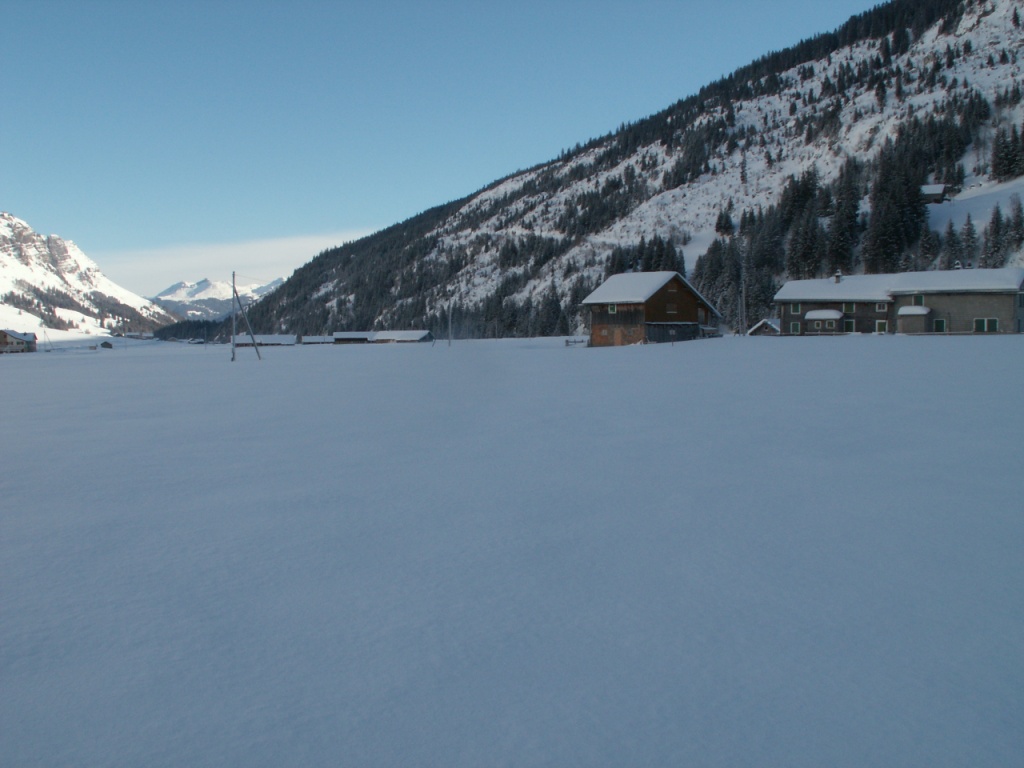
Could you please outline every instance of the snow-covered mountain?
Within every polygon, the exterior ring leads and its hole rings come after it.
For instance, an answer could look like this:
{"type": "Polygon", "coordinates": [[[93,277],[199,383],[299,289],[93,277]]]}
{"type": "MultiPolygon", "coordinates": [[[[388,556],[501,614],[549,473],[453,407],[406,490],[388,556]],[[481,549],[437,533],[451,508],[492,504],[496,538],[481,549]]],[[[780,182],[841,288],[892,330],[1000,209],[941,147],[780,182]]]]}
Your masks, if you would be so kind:
{"type": "MultiPolygon", "coordinates": [[[[212,280],[205,278],[195,283],[183,282],[176,283],[152,298],[153,302],[176,315],[189,320],[216,320],[226,316],[231,312],[232,298],[232,288],[229,282],[212,280]]],[[[250,303],[268,294],[283,283],[283,279],[279,278],[267,284],[236,284],[236,288],[243,303],[250,303]]]]}
{"type": "MultiPolygon", "coordinates": [[[[442,327],[450,307],[466,335],[514,335],[545,333],[578,321],[577,302],[603,279],[613,258],[636,264],[643,249],[657,243],[655,259],[682,252],[689,270],[748,213],[750,217],[782,203],[804,177],[813,179],[813,236],[836,234],[834,201],[845,169],[857,168],[845,193],[851,196],[849,270],[864,271],[863,251],[870,237],[880,249],[885,232],[873,234],[873,199],[888,159],[908,146],[926,153],[916,184],[949,183],[954,201],[926,208],[921,200],[906,200],[914,217],[962,224],[957,194],[978,196],[1003,181],[992,174],[992,145],[1022,123],[1022,9],[1018,0],[896,0],[855,17],[839,29],[766,56],[659,113],[565,152],[556,160],[510,176],[469,197],[429,211],[365,239],[321,254],[253,309],[252,318],[264,330],[314,333],[349,328],[442,327]]],[[[761,303],[746,314],[752,323],[766,307],[763,297],[790,274],[789,252],[797,246],[792,217],[773,235],[779,242],[760,287],[761,303]]],[[[920,229],[886,255],[893,260],[915,259],[917,269],[939,264],[936,254],[917,243],[920,229]]],[[[714,301],[734,303],[741,258],[733,254],[729,270],[715,278],[714,301]]],[[[990,196],[1008,215],[1012,197],[990,196]]],[[[975,213],[973,223],[980,239],[985,222],[975,213]]]]}
{"type": "Polygon", "coordinates": [[[98,266],[72,242],[54,235],[44,236],[36,232],[24,221],[6,212],[0,212],[0,314],[6,327],[21,331],[37,333],[42,329],[100,334],[108,334],[112,331],[146,332],[172,321],[173,317],[164,309],[116,284],[104,275],[98,266]]]}

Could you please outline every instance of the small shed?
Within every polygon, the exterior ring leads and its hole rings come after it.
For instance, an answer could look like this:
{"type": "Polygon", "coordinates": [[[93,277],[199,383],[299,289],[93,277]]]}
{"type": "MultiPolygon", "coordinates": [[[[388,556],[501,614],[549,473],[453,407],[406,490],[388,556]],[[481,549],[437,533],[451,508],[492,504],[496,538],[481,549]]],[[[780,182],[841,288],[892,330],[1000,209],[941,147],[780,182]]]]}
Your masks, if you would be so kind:
{"type": "Polygon", "coordinates": [[[590,346],[617,346],[644,343],[659,343],[689,340],[719,334],[720,313],[680,273],[670,271],[615,274],[610,277],[599,287],[583,300],[582,305],[590,307],[590,346]]]}
{"type": "Polygon", "coordinates": [[[943,184],[930,184],[921,186],[920,190],[922,199],[927,204],[939,204],[946,201],[949,189],[947,185],[943,184]]]}
{"type": "Polygon", "coordinates": [[[781,333],[779,320],[766,318],[756,323],[747,333],[748,336],[780,336],[781,333]]]}

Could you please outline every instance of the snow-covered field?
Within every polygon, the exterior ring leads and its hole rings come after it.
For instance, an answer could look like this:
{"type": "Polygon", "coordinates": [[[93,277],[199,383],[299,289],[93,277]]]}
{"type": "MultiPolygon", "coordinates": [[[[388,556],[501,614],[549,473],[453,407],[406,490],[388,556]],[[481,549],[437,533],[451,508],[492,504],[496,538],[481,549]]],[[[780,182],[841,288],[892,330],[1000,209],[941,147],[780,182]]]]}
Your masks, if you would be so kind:
{"type": "Polygon", "coordinates": [[[114,349],[0,357],[5,412],[0,483],[0,765],[249,766],[633,766],[1007,766],[1024,764],[1024,404],[1024,337],[864,337],[721,340],[595,351],[546,340],[373,347],[267,349],[262,363],[247,349],[233,365],[226,348],[118,342],[114,349]]]}

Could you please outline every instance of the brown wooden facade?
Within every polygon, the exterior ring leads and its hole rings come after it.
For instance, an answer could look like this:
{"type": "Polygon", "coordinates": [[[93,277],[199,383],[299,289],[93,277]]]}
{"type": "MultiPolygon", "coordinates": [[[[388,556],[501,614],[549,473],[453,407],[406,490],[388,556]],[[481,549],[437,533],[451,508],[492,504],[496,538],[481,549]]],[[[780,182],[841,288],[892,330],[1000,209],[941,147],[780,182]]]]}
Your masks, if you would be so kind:
{"type": "MultiPolygon", "coordinates": [[[[590,346],[619,346],[644,343],[667,343],[690,340],[709,335],[717,335],[719,313],[677,273],[657,273],[665,276],[663,284],[649,295],[639,298],[628,291],[618,295],[613,290],[602,293],[603,285],[583,302],[590,307],[590,346]]],[[[652,282],[648,273],[639,273],[635,282],[652,282]]],[[[620,282],[628,284],[631,275],[619,275],[620,282]]]]}

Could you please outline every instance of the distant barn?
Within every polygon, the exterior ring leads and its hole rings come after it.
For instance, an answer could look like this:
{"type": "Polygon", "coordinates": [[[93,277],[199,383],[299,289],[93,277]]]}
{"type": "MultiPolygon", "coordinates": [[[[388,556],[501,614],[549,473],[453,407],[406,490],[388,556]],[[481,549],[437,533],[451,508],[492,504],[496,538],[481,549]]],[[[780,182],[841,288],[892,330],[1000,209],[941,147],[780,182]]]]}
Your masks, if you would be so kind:
{"type": "Polygon", "coordinates": [[[422,330],[405,330],[403,331],[380,331],[373,334],[370,340],[371,343],[413,343],[434,342],[434,337],[430,331],[422,330]]]}
{"type": "Polygon", "coordinates": [[[944,202],[947,198],[949,189],[947,185],[941,184],[922,185],[920,189],[922,200],[927,204],[938,204],[944,202]]]}
{"type": "MultiPolygon", "coordinates": [[[[298,338],[294,335],[278,334],[257,334],[255,337],[256,345],[261,347],[272,346],[295,346],[298,338]]],[[[233,344],[237,347],[250,347],[254,346],[252,337],[245,335],[243,336],[235,336],[233,344]]]]}
{"type": "Polygon", "coordinates": [[[368,343],[370,339],[373,335],[372,332],[333,332],[333,342],[336,344],[363,344],[368,343]]]}
{"type": "Polygon", "coordinates": [[[719,335],[720,313],[680,273],[669,271],[616,274],[610,277],[598,288],[583,300],[582,304],[590,308],[590,346],[617,346],[644,343],[660,343],[690,340],[707,336],[719,335]]]}
{"type": "Polygon", "coordinates": [[[373,343],[377,344],[392,343],[413,343],[432,342],[436,339],[430,331],[422,330],[404,330],[400,331],[386,331],[334,332],[333,337],[334,344],[362,344],[373,343]]]}

